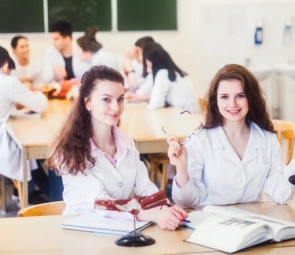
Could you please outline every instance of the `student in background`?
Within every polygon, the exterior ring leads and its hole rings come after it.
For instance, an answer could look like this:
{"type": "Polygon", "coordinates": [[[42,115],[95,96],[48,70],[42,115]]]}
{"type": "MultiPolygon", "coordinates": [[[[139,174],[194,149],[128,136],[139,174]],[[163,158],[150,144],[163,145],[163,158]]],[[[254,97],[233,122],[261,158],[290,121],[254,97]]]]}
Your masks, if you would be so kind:
{"type": "Polygon", "coordinates": [[[43,78],[44,82],[49,83],[53,81],[57,81],[60,82],[66,80],[70,80],[74,78],[80,78],[81,74],[82,63],[79,62],[75,54],[75,50],[72,44],[72,28],[71,24],[63,20],[59,20],[52,24],[50,28],[51,38],[52,36],[53,47],[49,48],[46,52],[44,57],[43,78]]]}
{"type": "Polygon", "coordinates": [[[15,36],[11,41],[11,46],[16,59],[15,60],[15,70],[12,71],[11,75],[15,76],[24,84],[28,87],[38,88],[39,85],[42,84],[42,63],[39,61],[30,59],[30,50],[27,37],[21,36],[15,36]]]}
{"type": "MultiPolygon", "coordinates": [[[[147,169],[139,158],[139,154],[135,146],[133,139],[123,134],[117,126],[124,109],[124,77],[114,69],[103,66],[94,66],[83,75],[80,94],[66,123],[54,144],[55,150],[48,160],[49,166],[56,167],[62,176],[64,185],[64,200],[66,204],[65,214],[73,214],[89,211],[94,211],[94,199],[128,199],[133,191],[139,196],[151,195],[158,191],[157,187],[149,180],[147,169]]],[[[136,215],[139,220],[156,222],[162,229],[173,230],[181,224],[181,220],[187,217],[187,213],[179,207],[164,207],[162,209],[156,208],[141,211],[136,215]]],[[[134,218],[130,213],[130,219],[134,218]]]]}
{"type": "Polygon", "coordinates": [[[123,62],[118,57],[102,48],[102,44],[97,41],[95,35],[99,28],[95,27],[89,27],[86,31],[84,36],[81,37],[77,39],[79,60],[88,63],[90,67],[98,65],[105,65],[109,67],[113,68],[118,71],[122,71],[122,66],[121,62],[123,62]]]}
{"type": "Polygon", "coordinates": [[[134,87],[139,86],[144,83],[147,74],[144,69],[143,60],[143,49],[145,44],[150,44],[155,42],[153,38],[149,36],[147,36],[139,39],[135,42],[135,46],[126,53],[124,63],[124,73],[128,79],[128,83],[129,87],[134,87]]]}
{"type": "Polygon", "coordinates": [[[266,107],[266,102],[256,78],[244,66],[229,64],[220,69],[213,79],[207,94],[207,112],[203,128],[196,131],[189,136],[184,147],[175,137],[169,137],[167,141],[170,145],[168,152],[170,163],[176,166],[177,173],[174,179],[172,194],[174,201],[179,205],[186,208],[202,206],[211,204],[218,205],[257,202],[261,201],[261,191],[263,191],[274,201],[281,204],[287,203],[294,195],[295,187],[289,183],[288,177],[295,174],[295,164],[294,160],[286,167],[281,154],[281,148],[274,131],[273,125],[266,107]]]}
{"type": "MultiPolygon", "coordinates": [[[[168,106],[177,107],[197,114],[200,110],[196,95],[195,89],[193,84],[185,72],[178,68],[168,53],[162,48],[159,47],[152,50],[143,56],[147,66],[147,73],[151,73],[153,77],[153,85],[149,100],[147,100],[147,97],[139,98],[139,97],[134,100],[140,101],[149,101],[148,108],[150,109],[154,109],[168,106]]],[[[130,102],[135,99],[131,98],[130,102]]]]}
{"type": "MultiPolygon", "coordinates": [[[[13,106],[17,103],[22,105],[36,112],[43,112],[47,107],[47,98],[42,92],[33,92],[27,88],[15,77],[8,75],[10,72],[10,68],[13,68],[13,62],[8,53],[4,48],[0,47],[0,167],[0,174],[12,179],[19,181],[23,181],[22,152],[22,146],[12,137],[7,129],[6,124],[13,106]]],[[[33,171],[29,171],[29,179],[32,176],[33,181],[47,197],[49,194],[49,189],[48,180],[46,175],[42,168],[38,167],[36,160],[31,160],[28,162],[29,168],[33,171]]]]}

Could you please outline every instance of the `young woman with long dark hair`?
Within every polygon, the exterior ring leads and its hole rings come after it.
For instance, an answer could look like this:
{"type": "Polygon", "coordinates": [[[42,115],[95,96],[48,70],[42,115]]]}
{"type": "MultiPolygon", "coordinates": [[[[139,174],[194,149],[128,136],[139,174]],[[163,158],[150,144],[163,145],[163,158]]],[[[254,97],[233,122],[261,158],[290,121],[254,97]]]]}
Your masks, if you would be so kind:
{"type": "Polygon", "coordinates": [[[289,182],[288,178],[295,173],[295,164],[294,160],[286,167],[281,154],[281,148],[274,131],[262,92],[257,80],[244,66],[229,64],[220,69],[212,81],[206,98],[207,106],[207,112],[203,128],[196,131],[189,136],[184,147],[175,137],[169,137],[167,141],[170,145],[168,152],[171,164],[176,165],[177,171],[173,184],[173,200],[182,207],[195,207],[211,204],[220,205],[242,203],[257,202],[261,200],[261,191],[263,191],[274,201],[283,204],[293,197],[295,189],[289,182]]]}
{"type": "MultiPolygon", "coordinates": [[[[140,161],[138,152],[135,146],[133,139],[123,134],[117,126],[124,109],[124,77],[114,69],[103,66],[94,66],[83,75],[79,96],[61,132],[55,141],[53,154],[48,160],[49,166],[56,169],[63,179],[64,191],[63,195],[66,206],[64,214],[77,213],[88,211],[94,211],[94,200],[99,199],[128,199],[133,191],[137,196],[146,196],[158,192],[157,187],[150,181],[145,165],[140,161]]],[[[162,210],[155,208],[140,211],[137,215],[138,220],[152,221],[156,223],[163,229],[173,230],[181,224],[183,218],[187,218],[187,213],[179,207],[169,207],[164,206],[162,210]]]]}

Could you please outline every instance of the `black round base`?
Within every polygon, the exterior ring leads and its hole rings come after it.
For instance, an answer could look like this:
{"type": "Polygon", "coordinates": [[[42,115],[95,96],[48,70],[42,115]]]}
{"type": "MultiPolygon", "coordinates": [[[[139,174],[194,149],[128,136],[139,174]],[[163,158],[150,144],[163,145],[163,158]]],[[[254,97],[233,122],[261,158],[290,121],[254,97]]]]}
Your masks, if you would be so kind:
{"type": "Polygon", "coordinates": [[[131,234],[130,234],[123,236],[115,241],[116,244],[120,246],[135,247],[146,246],[151,245],[155,243],[155,240],[148,236],[144,235],[143,235],[140,233],[136,233],[135,237],[133,233],[131,234]]]}

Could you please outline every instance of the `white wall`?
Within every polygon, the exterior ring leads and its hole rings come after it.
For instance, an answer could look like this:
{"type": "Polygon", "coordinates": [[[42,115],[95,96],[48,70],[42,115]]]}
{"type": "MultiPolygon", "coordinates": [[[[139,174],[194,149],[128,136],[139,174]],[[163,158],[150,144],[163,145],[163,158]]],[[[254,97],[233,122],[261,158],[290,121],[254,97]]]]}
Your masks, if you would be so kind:
{"type": "MultiPolygon", "coordinates": [[[[148,35],[153,36],[172,56],[178,66],[187,72],[196,85],[200,96],[204,96],[210,82],[217,70],[227,63],[235,63],[244,64],[245,58],[250,58],[253,65],[258,65],[262,64],[275,65],[278,63],[295,60],[295,28],[292,29],[293,40],[290,45],[283,45],[282,40],[284,21],[289,18],[293,18],[293,25],[295,25],[295,0],[178,0],[178,31],[174,32],[101,32],[97,35],[97,39],[101,42],[106,49],[116,54],[123,56],[126,50],[130,48],[138,38],[148,35]],[[256,20],[263,20],[264,24],[264,41],[262,45],[254,45],[254,27],[256,20]]],[[[27,34],[30,40],[31,51],[34,58],[42,59],[45,49],[51,46],[50,35],[38,34],[27,34]]],[[[10,50],[10,40],[14,34],[2,34],[0,37],[0,45],[10,50]]],[[[74,39],[82,35],[81,33],[74,33],[74,39]]]]}

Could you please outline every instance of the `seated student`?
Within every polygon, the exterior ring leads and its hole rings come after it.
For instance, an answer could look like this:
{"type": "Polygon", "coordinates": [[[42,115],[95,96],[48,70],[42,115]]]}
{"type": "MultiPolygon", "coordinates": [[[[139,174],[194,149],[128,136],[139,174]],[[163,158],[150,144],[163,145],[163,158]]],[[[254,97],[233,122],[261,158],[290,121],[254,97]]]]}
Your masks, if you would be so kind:
{"type": "Polygon", "coordinates": [[[30,59],[30,50],[27,37],[22,36],[15,36],[11,41],[11,46],[13,50],[13,52],[16,58],[15,60],[15,64],[16,68],[11,73],[11,75],[15,76],[24,84],[28,87],[30,88],[31,87],[38,88],[38,86],[42,84],[42,63],[39,61],[30,59]]]}
{"type": "Polygon", "coordinates": [[[188,208],[202,206],[210,204],[219,205],[242,203],[257,202],[261,200],[261,191],[265,192],[272,200],[282,204],[287,203],[294,195],[295,187],[289,183],[288,177],[295,174],[295,164],[294,160],[286,167],[282,158],[280,145],[275,134],[273,126],[268,113],[264,96],[256,78],[245,67],[235,64],[229,64],[220,69],[213,79],[207,94],[207,112],[203,128],[191,134],[183,146],[175,137],[169,137],[167,141],[170,145],[168,152],[170,163],[176,166],[177,173],[174,179],[172,194],[174,200],[179,206],[188,208]]]}
{"type": "MultiPolygon", "coordinates": [[[[6,126],[6,121],[8,120],[12,107],[17,103],[22,105],[36,112],[43,112],[47,107],[47,99],[43,93],[39,92],[33,92],[27,88],[15,77],[8,75],[14,66],[13,62],[8,53],[4,48],[0,47],[0,167],[0,174],[12,179],[23,181],[22,153],[22,149],[18,142],[11,136],[6,126]]],[[[49,194],[49,189],[48,180],[46,175],[42,168],[37,165],[36,160],[30,160],[28,163],[31,170],[29,173],[29,179],[31,179],[31,175],[34,182],[47,197],[49,194]]]]}
{"type": "Polygon", "coordinates": [[[118,71],[122,71],[122,66],[120,58],[102,48],[102,44],[97,41],[95,37],[96,32],[98,31],[98,27],[89,27],[86,31],[84,36],[80,37],[77,39],[79,60],[81,61],[88,62],[90,67],[98,65],[105,65],[109,67],[113,68],[118,71]]]}
{"type": "MultiPolygon", "coordinates": [[[[133,139],[123,134],[117,126],[124,109],[124,77],[114,69],[103,66],[94,66],[83,75],[79,96],[60,134],[54,144],[55,148],[53,153],[48,160],[49,166],[56,167],[62,176],[64,185],[64,200],[66,204],[65,214],[80,213],[88,211],[94,211],[94,199],[128,199],[133,191],[139,196],[151,195],[158,191],[157,187],[150,181],[146,167],[140,160],[133,139]]],[[[187,213],[179,207],[168,207],[164,206],[161,210],[157,208],[141,211],[136,215],[139,220],[156,222],[162,229],[173,230],[181,224],[181,220],[187,217],[187,213]]]]}
{"type": "MultiPolygon", "coordinates": [[[[198,113],[200,110],[196,95],[195,89],[193,84],[185,72],[178,68],[168,53],[162,48],[156,48],[147,53],[144,57],[147,67],[147,73],[152,73],[153,77],[153,85],[151,93],[149,100],[148,109],[154,109],[159,108],[167,106],[177,107],[191,112],[198,113]]],[[[147,98],[142,97],[142,101],[147,101],[147,98]]],[[[137,101],[141,100],[137,98],[137,101]]]]}
{"type": "Polygon", "coordinates": [[[127,52],[125,57],[124,64],[123,69],[124,67],[124,74],[126,75],[128,82],[129,87],[135,87],[139,86],[144,83],[145,79],[147,75],[146,71],[144,70],[143,59],[143,48],[145,44],[150,44],[155,42],[153,38],[149,36],[148,36],[138,39],[135,43],[135,47],[134,47],[127,52]]]}
{"type": "Polygon", "coordinates": [[[59,81],[70,80],[74,78],[80,78],[82,74],[81,73],[81,68],[83,68],[83,63],[79,62],[76,56],[75,52],[74,45],[72,45],[72,28],[71,24],[63,20],[59,20],[52,24],[50,28],[50,31],[54,47],[49,48],[45,53],[44,60],[44,64],[42,73],[44,82],[49,83],[53,81],[59,81]]]}

